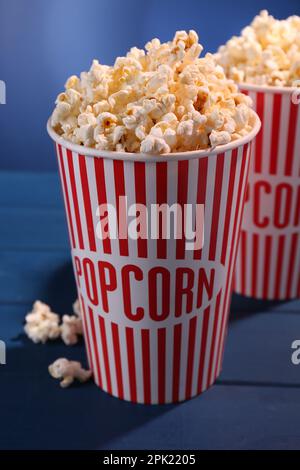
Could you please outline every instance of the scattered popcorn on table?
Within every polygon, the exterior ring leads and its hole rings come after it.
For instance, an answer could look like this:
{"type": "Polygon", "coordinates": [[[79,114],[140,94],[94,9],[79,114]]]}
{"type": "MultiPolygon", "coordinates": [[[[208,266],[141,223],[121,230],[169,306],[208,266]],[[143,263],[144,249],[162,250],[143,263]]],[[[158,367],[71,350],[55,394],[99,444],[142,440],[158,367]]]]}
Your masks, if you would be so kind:
{"type": "Polygon", "coordinates": [[[45,343],[48,339],[52,340],[58,338],[61,334],[59,323],[60,317],[55,313],[53,313],[48,305],[38,300],[33,304],[32,312],[28,313],[25,318],[26,322],[24,329],[27,335],[33,342],[38,343],[40,342],[45,343]]]}
{"type": "Polygon", "coordinates": [[[56,339],[60,336],[66,345],[75,345],[78,341],[78,336],[83,334],[83,330],[80,307],[78,299],[74,302],[73,307],[74,315],[63,315],[61,325],[60,322],[60,315],[53,313],[48,305],[39,301],[36,301],[33,306],[33,310],[25,317],[26,323],[24,329],[28,337],[36,343],[40,342],[44,343],[50,339],[56,339]]]}
{"type": "Polygon", "coordinates": [[[215,57],[217,61],[224,69],[228,77],[239,83],[246,83],[258,85],[279,86],[293,86],[294,82],[300,79],[300,17],[295,15],[283,20],[277,20],[264,9],[259,15],[255,17],[250,26],[245,27],[242,31],[240,37],[234,36],[224,45],[220,47],[215,57]]]}
{"type": "Polygon", "coordinates": [[[89,380],[92,375],[92,371],[82,368],[81,363],[76,361],[70,361],[65,358],[58,358],[54,363],[49,366],[49,372],[52,377],[58,379],[62,379],[59,385],[63,388],[70,386],[74,381],[76,379],[81,382],[85,382],[89,380]]]}
{"type": "Polygon", "coordinates": [[[70,315],[63,315],[62,319],[62,323],[60,328],[61,330],[61,335],[62,339],[66,345],[73,345],[77,343],[78,341],[78,335],[82,335],[83,333],[82,324],[82,320],[76,315],[68,316],[70,315]]]}
{"type": "Polygon", "coordinates": [[[75,299],[77,300],[73,303],[73,310],[74,314],[78,316],[79,317],[81,317],[81,309],[79,301],[79,299],[75,299]]]}
{"type": "Polygon", "coordinates": [[[203,48],[198,42],[198,37],[195,31],[178,31],[171,42],[161,43],[158,38],[148,42],[143,50],[133,47],[125,57],[118,57],[113,66],[102,65],[95,59],[89,71],[81,73],[80,77],[72,76],[67,80],[64,92],[59,94],[56,101],[56,107],[51,118],[51,124],[55,131],[64,138],[74,143],[101,150],[155,154],[206,149],[214,145],[222,145],[248,133],[252,128],[251,98],[238,92],[237,86],[225,77],[223,70],[216,62],[213,54],[208,54],[203,58],[198,58],[203,48]]]}

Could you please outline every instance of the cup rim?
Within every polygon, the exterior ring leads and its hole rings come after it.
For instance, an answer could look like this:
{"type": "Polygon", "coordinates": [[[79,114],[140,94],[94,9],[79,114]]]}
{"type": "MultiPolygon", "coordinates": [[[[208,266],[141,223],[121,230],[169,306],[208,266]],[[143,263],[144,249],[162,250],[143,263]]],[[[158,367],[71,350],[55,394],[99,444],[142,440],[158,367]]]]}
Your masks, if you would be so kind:
{"type": "Polygon", "coordinates": [[[147,154],[99,150],[75,144],[59,136],[53,129],[50,122],[51,118],[48,119],[47,124],[47,132],[54,142],[76,153],[83,155],[93,157],[104,158],[127,161],[160,162],[186,160],[205,157],[227,152],[233,149],[243,146],[253,140],[258,133],[261,127],[261,123],[260,119],[255,111],[251,109],[253,121],[252,130],[245,136],[239,139],[224,145],[217,146],[212,149],[198,150],[183,152],[177,152],[158,155],[147,154]]]}
{"type": "Polygon", "coordinates": [[[290,87],[262,85],[257,85],[248,83],[240,82],[238,85],[239,89],[244,90],[250,91],[265,92],[277,94],[279,93],[282,94],[290,94],[298,90],[300,91],[300,88],[295,86],[294,87],[290,87]]]}

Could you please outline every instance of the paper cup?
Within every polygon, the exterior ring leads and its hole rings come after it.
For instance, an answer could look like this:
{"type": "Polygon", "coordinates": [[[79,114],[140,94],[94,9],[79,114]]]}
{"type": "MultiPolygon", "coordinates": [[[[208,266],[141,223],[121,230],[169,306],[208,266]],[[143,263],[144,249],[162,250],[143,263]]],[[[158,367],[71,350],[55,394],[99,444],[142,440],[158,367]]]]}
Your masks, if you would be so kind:
{"type": "Polygon", "coordinates": [[[250,164],[249,178],[234,280],[234,289],[237,293],[259,299],[288,299],[300,297],[300,120],[299,89],[297,94],[295,88],[262,87],[241,85],[241,90],[253,99],[254,107],[262,122],[262,128],[253,145],[253,157],[250,164]]]}
{"type": "MultiPolygon", "coordinates": [[[[250,143],[260,128],[259,118],[253,113],[253,130],[246,138],[210,151],[200,151],[160,156],[152,156],[99,151],[73,145],[59,137],[48,124],[48,131],[56,146],[72,250],[72,258],[82,312],[87,355],[97,386],[114,396],[139,403],[159,404],[176,402],[190,398],[206,390],[220,373],[233,271],[248,171],[250,143]],[[116,239],[111,236],[102,240],[98,237],[100,216],[97,209],[100,204],[118,206],[119,196],[127,196],[128,207],[135,203],[142,204],[150,211],[154,204],[204,204],[204,244],[201,250],[187,250],[185,238],[132,239],[129,235],[130,217],[125,221],[125,238],[116,239]]],[[[115,221],[110,213],[108,223],[111,235],[115,221]]],[[[120,226],[121,211],[117,222],[120,226]]]]}

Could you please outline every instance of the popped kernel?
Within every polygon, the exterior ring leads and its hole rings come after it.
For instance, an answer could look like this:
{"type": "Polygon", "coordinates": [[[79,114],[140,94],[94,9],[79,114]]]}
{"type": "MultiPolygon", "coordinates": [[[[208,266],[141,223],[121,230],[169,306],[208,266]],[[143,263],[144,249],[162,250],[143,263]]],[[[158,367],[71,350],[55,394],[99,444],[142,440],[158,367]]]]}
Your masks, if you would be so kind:
{"type": "Polygon", "coordinates": [[[199,58],[203,48],[198,41],[198,34],[194,31],[177,31],[172,41],[162,43],[156,38],[147,43],[144,50],[132,47],[125,57],[118,57],[113,66],[103,65],[94,60],[89,71],[80,73],[80,77],[72,76],[68,79],[65,86],[66,90],[57,97],[55,109],[52,114],[51,123],[56,132],[64,138],[77,144],[102,150],[156,154],[203,149],[229,142],[244,134],[245,129],[251,130],[251,99],[240,92],[232,80],[228,80],[212,54],[206,54],[204,58],[199,58]]]}
{"type": "Polygon", "coordinates": [[[240,36],[234,36],[228,40],[226,44],[221,46],[215,56],[216,60],[224,69],[227,76],[239,83],[246,83],[261,86],[293,86],[295,81],[300,79],[300,17],[295,15],[283,20],[277,20],[264,9],[253,20],[251,24],[243,29],[240,36]]]}

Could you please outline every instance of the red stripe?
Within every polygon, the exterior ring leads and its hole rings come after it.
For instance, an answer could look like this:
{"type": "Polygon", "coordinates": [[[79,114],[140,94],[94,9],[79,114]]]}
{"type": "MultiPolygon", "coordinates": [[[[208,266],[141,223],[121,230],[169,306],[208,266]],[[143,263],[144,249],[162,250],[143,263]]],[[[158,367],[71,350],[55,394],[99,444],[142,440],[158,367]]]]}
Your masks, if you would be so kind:
{"type": "Polygon", "coordinates": [[[201,339],[200,356],[198,374],[197,392],[200,393],[203,388],[203,379],[204,369],[205,359],[206,347],[208,330],[209,320],[210,307],[208,307],[204,310],[203,315],[202,332],[201,339]]]}
{"type": "Polygon", "coordinates": [[[226,208],[225,219],[223,239],[222,246],[221,259],[221,263],[225,266],[226,255],[228,247],[228,239],[231,215],[234,188],[236,173],[237,160],[238,154],[238,150],[234,149],[232,153],[230,170],[230,174],[228,188],[227,203],[226,208]]]}
{"type": "Polygon", "coordinates": [[[196,331],[197,320],[197,316],[195,316],[190,320],[189,325],[189,329],[188,348],[187,371],[186,386],[185,395],[186,399],[190,398],[191,397],[192,389],[193,369],[194,365],[195,343],[196,331]]]}
{"type": "Polygon", "coordinates": [[[246,293],[246,271],[247,251],[247,242],[246,244],[247,239],[247,235],[246,231],[242,230],[241,233],[241,241],[240,239],[241,247],[241,281],[240,279],[241,285],[241,292],[244,296],[246,293]]]}
{"type": "MultiPolygon", "coordinates": [[[[107,203],[106,187],[105,183],[104,160],[101,158],[94,158],[94,164],[96,184],[97,190],[98,202],[99,206],[102,205],[106,205],[107,203]]],[[[111,254],[111,245],[109,237],[102,240],[104,253],[111,254]]]]}
{"type": "Polygon", "coordinates": [[[65,169],[63,160],[62,149],[60,145],[58,145],[58,156],[60,161],[61,175],[61,179],[63,190],[65,196],[66,202],[67,215],[70,229],[70,236],[71,240],[72,248],[75,248],[75,242],[73,225],[72,220],[70,207],[70,203],[68,191],[66,177],[65,169]]]}
{"type": "Polygon", "coordinates": [[[273,110],[272,134],[271,150],[270,161],[270,174],[277,174],[278,153],[279,141],[280,123],[281,111],[282,99],[282,95],[279,93],[274,95],[273,110]]]}
{"type": "Polygon", "coordinates": [[[90,369],[94,371],[95,369],[93,364],[92,357],[90,341],[90,339],[87,324],[85,307],[83,298],[84,297],[80,296],[81,306],[82,315],[83,319],[83,325],[84,333],[85,343],[87,347],[87,352],[89,365],[90,369]]]}
{"type": "Polygon", "coordinates": [[[107,385],[107,391],[112,394],[111,376],[110,372],[109,359],[106,334],[105,324],[105,320],[100,316],[98,316],[100,329],[101,337],[103,352],[103,356],[105,369],[107,385]]]}
{"type": "Polygon", "coordinates": [[[257,234],[253,234],[252,239],[252,290],[252,297],[256,297],[257,293],[257,286],[258,266],[259,251],[259,239],[257,234]]]}
{"type": "Polygon", "coordinates": [[[151,404],[151,375],[150,352],[150,346],[149,329],[142,329],[141,331],[142,351],[143,373],[144,396],[144,400],[145,404],[151,404]]]}
{"type": "Polygon", "coordinates": [[[102,376],[101,371],[99,359],[99,347],[96,336],[95,326],[94,319],[94,315],[92,310],[89,306],[88,309],[90,321],[92,336],[93,345],[95,354],[96,364],[96,368],[100,387],[103,388],[102,376]]]}
{"type": "Polygon", "coordinates": [[[257,93],[257,97],[256,110],[261,120],[261,129],[256,138],[255,149],[255,172],[260,173],[261,173],[262,169],[262,148],[263,144],[264,126],[264,93],[257,93]]]}
{"type": "Polygon", "coordinates": [[[112,322],[111,324],[112,336],[114,353],[115,365],[117,384],[118,391],[118,395],[119,399],[124,397],[123,385],[121,355],[120,351],[119,334],[119,329],[117,324],[112,322]]]}
{"type": "Polygon", "coordinates": [[[270,271],[271,255],[272,237],[268,235],[265,238],[265,249],[264,270],[263,291],[263,297],[264,299],[268,299],[268,293],[270,278],[270,271]]]}
{"type": "Polygon", "coordinates": [[[80,249],[84,249],[82,230],[80,216],[78,200],[76,186],[74,170],[73,161],[73,156],[72,152],[68,149],[67,150],[67,156],[69,173],[71,185],[72,196],[74,209],[75,213],[75,217],[80,249]]]}
{"type": "MultiPolygon", "coordinates": [[[[199,159],[198,173],[197,194],[197,204],[205,204],[206,194],[207,180],[208,162],[208,158],[203,158],[199,159]]],[[[201,259],[202,253],[202,249],[198,250],[194,250],[194,259],[201,259]]],[[[204,210],[205,212],[205,207],[204,210]]]]}
{"type": "Polygon", "coordinates": [[[165,387],[166,357],[166,332],[165,328],[159,328],[157,332],[158,346],[158,398],[159,404],[165,403],[165,387]]]}
{"type": "Polygon", "coordinates": [[[213,364],[214,354],[217,344],[217,329],[219,317],[220,310],[221,290],[217,296],[215,310],[215,315],[211,343],[210,354],[209,363],[209,367],[207,379],[207,387],[211,385],[212,383],[212,376],[213,364]]]}
{"type": "Polygon", "coordinates": [[[274,297],[275,299],[279,299],[280,297],[281,277],[282,274],[283,258],[284,251],[285,237],[284,235],[281,235],[278,240],[279,242],[278,244],[277,257],[276,275],[275,280],[275,288],[274,297]]]}
{"type": "Polygon", "coordinates": [[[182,325],[178,324],[174,326],[174,330],[173,357],[173,393],[172,397],[174,403],[179,401],[179,395],[180,373],[180,367],[181,351],[182,325]]]}
{"type": "Polygon", "coordinates": [[[214,186],[214,194],[213,209],[211,227],[210,237],[209,260],[215,260],[216,252],[217,239],[218,235],[219,219],[220,207],[222,187],[223,180],[224,162],[224,153],[217,155],[216,172],[214,186]]]}
{"type": "Polygon", "coordinates": [[[289,263],[288,271],[288,275],[286,289],[286,296],[287,298],[291,298],[291,291],[293,279],[295,271],[296,260],[297,250],[298,236],[297,232],[292,235],[291,247],[289,263]]]}
{"type": "Polygon", "coordinates": [[[137,394],[136,371],[135,359],[134,342],[134,331],[131,327],[126,327],[126,335],[127,351],[128,365],[129,379],[130,391],[131,401],[136,402],[137,400],[137,394]]]}
{"type": "MultiPolygon", "coordinates": [[[[136,199],[136,203],[146,205],[146,185],[145,166],[145,162],[134,162],[135,189],[136,199]]],[[[147,258],[147,239],[138,238],[137,243],[138,257],[147,258]]]]}
{"type": "Polygon", "coordinates": [[[84,203],[86,220],[89,242],[89,246],[91,251],[96,251],[96,246],[94,229],[92,212],[91,205],[90,193],[89,188],[87,173],[85,158],[83,155],[79,155],[79,164],[82,189],[84,203]]]}
{"type": "Polygon", "coordinates": [[[176,244],[176,259],[185,259],[185,231],[184,233],[185,225],[185,209],[184,207],[187,202],[188,184],[189,160],[177,161],[177,202],[180,206],[182,215],[181,234],[181,238],[178,238],[176,244]]]}
{"type": "MultiPolygon", "coordinates": [[[[124,169],[124,165],[123,161],[119,160],[113,160],[114,171],[115,189],[116,205],[119,233],[120,236],[120,216],[119,211],[120,203],[119,198],[125,195],[125,186],[124,169]]],[[[128,256],[129,252],[128,251],[128,241],[127,237],[121,239],[119,235],[119,250],[121,256],[128,256]]],[[[127,226],[126,231],[127,233],[127,226]]]]}
{"type": "MultiPolygon", "coordinates": [[[[156,199],[158,205],[163,204],[167,202],[167,162],[160,162],[156,164],[156,199]]],[[[166,258],[167,250],[167,240],[162,237],[161,230],[157,241],[157,257],[164,259],[166,258]]]]}
{"type": "Polygon", "coordinates": [[[285,164],[285,175],[288,176],[292,175],[294,152],[295,143],[296,137],[296,127],[298,111],[299,105],[294,104],[291,102],[288,132],[287,145],[286,157],[285,164]]]}

